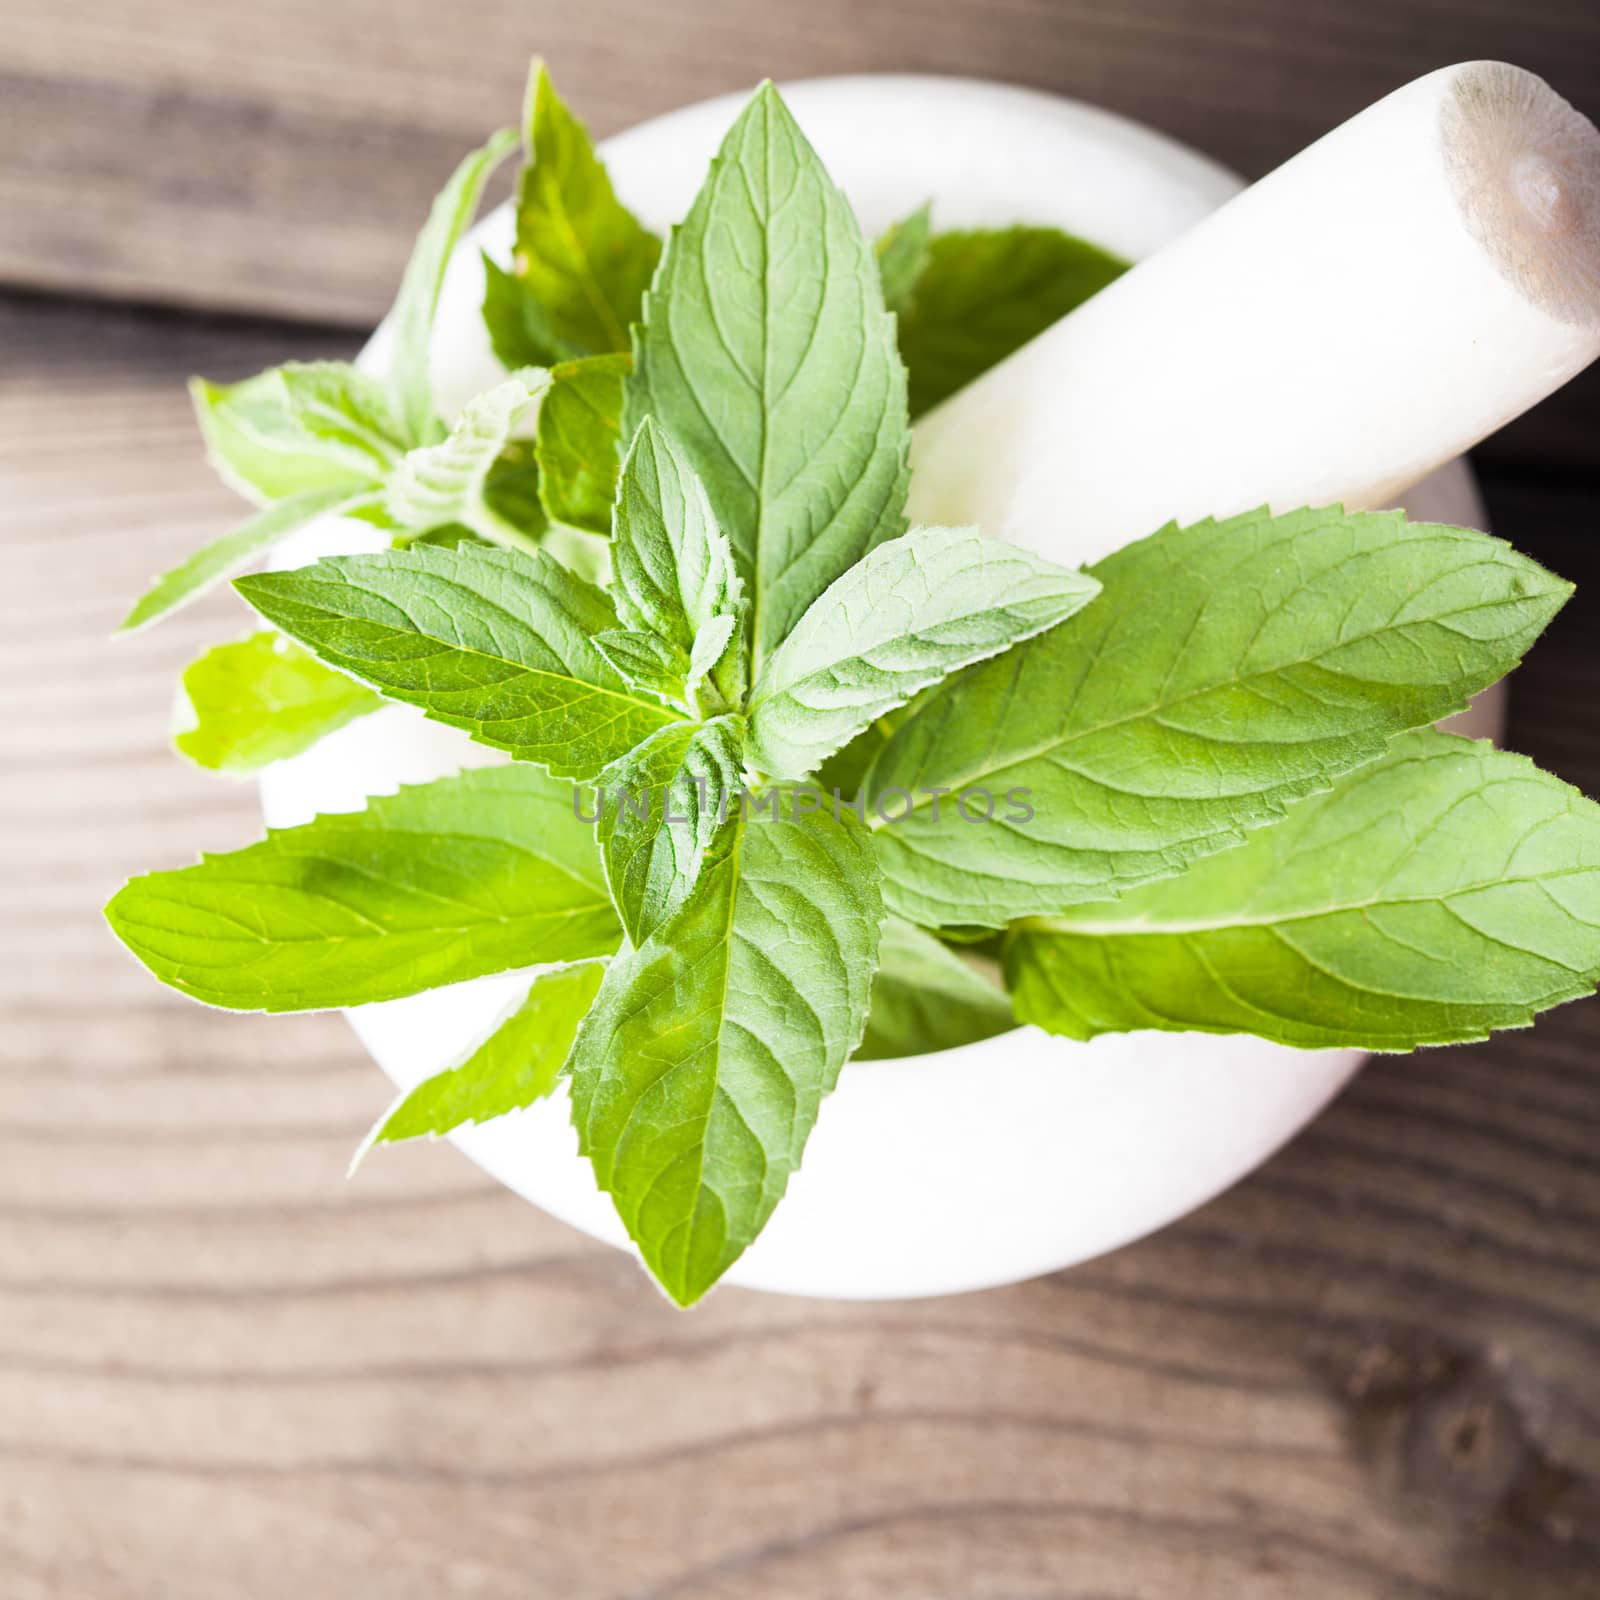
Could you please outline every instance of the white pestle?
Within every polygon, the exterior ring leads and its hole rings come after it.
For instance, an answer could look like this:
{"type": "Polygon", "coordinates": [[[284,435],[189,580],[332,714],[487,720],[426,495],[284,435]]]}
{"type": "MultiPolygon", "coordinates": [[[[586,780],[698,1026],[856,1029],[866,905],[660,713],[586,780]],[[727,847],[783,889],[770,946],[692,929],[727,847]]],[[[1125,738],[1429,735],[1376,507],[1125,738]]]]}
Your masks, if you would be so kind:
{"type": "Polygon", "coordinates": [[[916,523],[971,524],[1065,562],[1089,562],[1175,518],[1185,523],[1269,503],[1276,510],[1341,501],[1350,508],[1379,507],[1556,389],[1600,354],[1600,132],[1536,76],[1502,63],[1477,62],[1439,70],[1398,90],[1329,134],[1180,237],[920,421],[913,436],[910,514],[916,523]]]}

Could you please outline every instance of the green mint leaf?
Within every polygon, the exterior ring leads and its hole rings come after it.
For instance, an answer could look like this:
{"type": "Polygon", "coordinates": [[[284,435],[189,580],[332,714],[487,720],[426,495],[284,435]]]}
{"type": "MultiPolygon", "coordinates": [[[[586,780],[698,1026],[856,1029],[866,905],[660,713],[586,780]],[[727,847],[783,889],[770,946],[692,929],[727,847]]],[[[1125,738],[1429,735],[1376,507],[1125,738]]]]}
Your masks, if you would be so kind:
{"type": "Polygon", "coordinates": [[[514,274],[524,294],[531,299],[565,355],[578,356],[628,350],[628,325],[635,319],[661,253],[661,243],[618,200],[585,128],[558,97],[541,62],[536,61],[530,76],[525,123],[528,160],[521,173],[517,205],[514,274]]]}
{"type": "Polygon", "coordinates": [[[562,363],[551,368],[551,389],[541,404],[537,422],[536,447],[541,470],[544,506],[553,521],[601,536],[609,536],[618,478],[624,378],[631,369],[631,358],[625,354],[600,356],[562,363]]]}
{"type": "Polygon", "coordinates": [[[549,367],[560,361],[564,350],[542,309],[513,274],[497,264],[487,253],[480,252],[486,282],[481,312],[495,357],[511,372],[529,366],[549,367]]]}
{"type": "Polygon", "coordinates": [[[213,648],[190,664],[182,675],[175,718],[174,744],[180,752],[204,769],[234,775],[250,774],[273,762],[302,753],[327,734],[382,705],[380,696],[329,668],[275,633],[261,632],[239,641],[213,648]]]}
{"type": "Polygon", "coordinates": [[[602,961],[587,961],[538,974],[518,1001],[501,1016],[488,1036],[459,1063],[434,1075],[402,1095],[368,1135],[352,1164],[352,1172],[373,1145],[443,1135],[463,1126],[488,1122],[547,1097],[555,1086],[566,1063],[580,1023],[590,1007],[604,971],[602,961]]]}
{"type": "Polygon", "coordinates": [[[346,488],[308,490],[261,509],[243,523],[208,544],[156,579],[120,624],[119,633],[138,631],[202,596],[213,587],[237,575],[285,537],[321,517],[352,514],[377,502],[380,490],[374,485],[369,491],[351,496],[346,488]]]}
{"type": "Polygon", "coordinates": [[[490,468],[482,490],[484,504],[499,527],[515,529],[517,548],[525,548],[547,540],[549,526],[543,503],[539,468],[535,451],[530,441],[512,438],[490,468]]]}
{"type": "Polygon", "coordinates": [[[1058,624],[1087,604],[1100,591],[1096,580],[969,528],[918,528],[868,554],[815,601],[769,659],[749,698],[749,736],[752,759],[759,770],[787,778],[807,773],[877,719],[954,670],[989,657],[1058,624]]]}
{"type": "Polygon", "coordinates": [[[631,692],[591,641],[616,622],[606,594],[577,577],[541,550],[527,556],[469,544],[452,550],[421,544],[408,550],[327,560],[299,570],[240,579],[236,588],[261,615],[330,665],[371,685],[386,697],[419,706],[429,717],[562,776],[589,778],[678,715],[631,692]]]}
{"type": "Polygon", "coordinates": [[[723,717],[704,724],[681,724],[664,728],[604,771],[597,783],[600,809],[597,833],[611,896],[630,942],[637,947],[678,910],[697,881],[714,843],[725,829],[736,826],[729,814],[737,809],[742,778],[742,727],[738,718],[723,717]]]}
{"type": "MultiPolygon", "coordinates": [[[[695,644],[708,624],[721,616],[739,617],[742,611],[742,591],[731,548],[717,524],[704,487],[678,446],[648,417],[638,428],[620,474],[614,521],[611,589],[620,619],[631,629],[652,631],[680,652],[686,668],[695,644]]],[[[712,661],[710,675],[723,707],[738,707],[745,692],[743,651],[726,649],[730,634],[712,661]]]]}
{"type": "Polygon", "coordinates": [[[929,688],[904,705],[878,718],[819,766],[816,776],[817,784],[826,792],[837,790],[842,797],[857,796],[873,762],[892,737],[895,730],[914,713],[924,699],[935,691],[929,688]]]}
{"type": "Polygon", "coordinates": [[[1130,264],[1080,239],[1049,227],[1015,227],[1006,229],[951,232],[937,235],[929,242],[926,263],[899,313],[898,344],[909,372],[910,414],[918,416],[986,372],[1125,272],[1130,264]]]}
{"type": "Polygon", "coordinates": [[[1398,513],[1353,513],[1327,508],[1272,517],[1263,512],[1161,532],[1118,551],[1090,569],[1104,593],[1073,621],[939,686],[899,728],[868,773],[881,863],[894,909],[924,925],[994,925],[1116,895],[1138,883],[1171,875],[1281,816],[1288,805],[1381,756],[1390,738],[1448,715],[1514,666],[1571,592],[1570,586],[1486,534],[1407,521],[1398,513]],[[951,794],[934,813],[934,791],[972,791],[965,815],[951,794]],[[988,802],[998,821],[981,821],[988,802]]]}
{"type": "Polygon", "coordinates": [[[364,812],[322,816],[299,828],[269,831],[264,840],[240,851],[203,857],[196,866],[133,878],[105,909],[114,933],[159,980],[201,1002],[229,1009],[280,1012],[334,1008],[388,1000],[495,972],[609,954],[620,932],[604,888],[590,827],[576,817],[572,787],[520,765],[476,770],[370,801],[364,812]]]}
{"type": "Polygon", "coordinates": [[[517,134],[510,129],[500,131],[460,163],[436,199],[415,242],[389,320],[393,342],[389,367],[391,390],[408,439],[414,444],[429,443],[437,434],[432,386],[430,344],[438,300],[451,254],[475,215],[485,184],[495,167],[517,146],[517,134]]]}
{"type": "Polygon", "coordinates": [[[720,679],[737,672],[742,646],[737,634],[737,617],[726,614],[713,618],[697,636],[691,653],[686,658],[680,647],[644,630],[618,629],[595,634],[592,643],[629,685],[649,695],[660,696],[699,720],[724,714],[731,701],[714,687],[713,674],[720,679]]]}
{"type": "Polygon", "coordinates": [[[675,232],[635,333],[635,370],[625,389],[624,438],[649,414],[670,433],[705,484],[716,519],[732,545],[752,608],[753,663],[757,668],[813,600],[868,550],[902,531],[908,438],[903,368],[894,347],[894,322],[883,309],[876,263],[849,207],[770,83],[759,91],[731,129],[686,220],[675,232]]]}
{"type": "Polygon", "coordinates": [[[190,381],[190,394],[211,462],[221,477],[245,497],[261,505],[308,491],[343,489],[347,494],[381,479],[405,451],[406,441],[381,383],[343,362],[289,363],[227,387],[196,378],[190,381]]]}
{"type": "Polygon", "coordinates": [[[713,715],[716,708],[740,702],[745,674],[743,639],[739,628],[740,616],[732,611],[725,611],[708,619],[696,634],[690,653],[688,673],[685,684],[685,698],[698,715],[713,715]],[[720,681],[729,692],[716,688],[720,681]]]}
{"type": "Polygon", "coordinates": [[[318,447],[346,456],[357,481],[367,482],[386,473],[404,455],[407,446],[399,420],[395,417],[382,384],[345,362],[288,363],[263,376],[275,377],[282,391],[285,417],[304,448],[318,447]]]}
{"type": "Polygon", "coordinates": [[[866,831],[845,812],[842,823],[826,813],[740,821],[729,830],[682,910],[640,947],[613,960],[574,1048],[571,1071],[573,1113],[582,1148],[654,1275],[674,1301],[687,1306],[707,1291],[760,1232],[782,1195],[825,1097],[861,1036],[877,954],[881,905],[866,831]]]}
{"type": "Polygon", "coordinates": [[[853,1059],[876,1060],[930,1053],[975,1042],[1009,1031],[1016,1026],[1010,1001],[1001,989],[984,979],[940,940],[892,915],[883,922],[879,968],[873,984],[865,1036],[853,1059]]]}
{"type": "Polygon", "coordinates": [[[1483,1038],[1493,1029],[1526,1026],[1538,1011],[1593,991],[1600,978],[1600,807],[1522,757],[1429,729],[1396,740],[1385,759],[1292,808],[1286,820],[1178,877],[1131,892],[1122,902],[1019,928],[1007,943],[1006,964],[1019,1018],[1078,1039],[1138,1028],[1249,1034],[1304,1048],[1347,1046],[1390,1051],[1483,1038]]]}
{"type": "Polygon", "coordinates": [[[691,661],[677,646],[648,631],[636,629],[610,629],[593,636],[593,645],[631,687],[687,707],[687,682],[691,661]]]}
{"type": "Polygon", "coordinates": [[[930,260],[931,206],[926,204],[909,216],[893,225],[876,241],[875,250],[885,305],[890,312],[903,311],[930,260]]]}
{"type": "Polygon", "coordinates": [[[550,376],[542,369],[525,369],[470,401],[444,441],[412,450],[396,467],[388,481],[386,509],[395,526],[414,535],[445,526],[458,523],[487,541],[516,550],[536,547],[528,535],[491,505],[488,493],[491,478],[519,423],[547,391],[550,376]]]}

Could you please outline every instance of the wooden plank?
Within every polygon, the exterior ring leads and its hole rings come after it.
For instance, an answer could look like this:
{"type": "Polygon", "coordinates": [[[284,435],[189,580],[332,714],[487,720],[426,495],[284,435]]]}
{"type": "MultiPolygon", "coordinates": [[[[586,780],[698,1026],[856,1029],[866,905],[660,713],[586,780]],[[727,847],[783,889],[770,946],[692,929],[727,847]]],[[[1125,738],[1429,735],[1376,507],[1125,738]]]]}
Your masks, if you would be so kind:
{"type": "Polygon", "coordinates": [[[183,0],[61,5],[58,0],[0,0],[0,215],[0,278],[13,283],[370,324],[387,304],[403,253],[433,191],[463,149],[515,115],[529,53],[543,52],[598,133],[760,78],[877,70],[960,73],[1053,88],[1143,119],[1256,176],[1397,84],[1450,60],[1503,56],[1544,74],[1582,107],[1600,110],[1600,14],[1585,1],[1395,0],[1385,5],[1305,0],[1288,27],[1275,0],[1136,0],[1110,7],[1083,0],[879,0],[811,0],[805,7],[712,5],[706,0],[629,0],[596,9],[542,0],[479,0],[470,10],[410,0],[261,0],[248,6],[197,8],[183,0]]]}
{"type": "MultiPolygon", "coordinates": [[[[203,469],[179,380],[193,367],[227,377],[317,347],[268,329],[32,304],[0,309],[0,503],[6,504],[0,805],[0,1589],[28,1600],[283,1600],[672,1596],[914,1600],[1085,1595],[1197,1600],[1556,1600],[1600,1594],[1600,1074],[1600,1005],[1586,1001],[1497,1043],[1377,1064],[1291,1148],[1227,1196],[1160,1236],[1053,1279],[963,1298],[870,1307],[723,1291],[692,1316],[674,1313],[628,1261],[511,1198],[446,1147],[394,1152],[345,1183],[347,1154],[389,1092],[336,1018],[227,1018],[159,990],[112,944],[95,910],[123,874],[245,841],[258,825],[252,791],[186,771],[163,750],[170,680],[182,659],[245,621],[221,598],[116,648],[105,636],[145,576],[223,524],[235,506],[203,469]]],[[[1505,479],[1489,487],[1503,528],[1576,578],[1593,580],[1518,677],[1517,741],[1567,776],[1600,790],[1599,567],[1587,523],[1593,498],[1505,479]]]]}
{"type": "MultiPolygon", "coordinates": [[[[543,0],[478,0],[466,22],[459,8],[406,0],[262,0],[249,6],[197,8],[182,0],[62,6],[58,0],[0,0],[0,284],[369,327],[387,306],[410,240],[434,191],[461,152],[515,114],[529,54],[549,57],[569,95],[600,133],[759,78],[877,70],[965,73],[1060,90],[1147,121],[1256,176],[1396,85],[1449,60],[1502,56],[1542,73],[1585,110],[1600,112],[1600,12],[1585,0],[1545,0],[1509,8],[1500,0],[1390,0],[1351,7],[1345,0],[1306,0],[1286,27],[1277,0],[1137,0],[1109,7],[1086,0],[812,0],[805,6],[713,6],[706,0],[622,0],[598,10],[543,0]]],[[[1496,441],[1499,459],[1600,467],[1600,375],[1590,375],[1496,441]]]]}

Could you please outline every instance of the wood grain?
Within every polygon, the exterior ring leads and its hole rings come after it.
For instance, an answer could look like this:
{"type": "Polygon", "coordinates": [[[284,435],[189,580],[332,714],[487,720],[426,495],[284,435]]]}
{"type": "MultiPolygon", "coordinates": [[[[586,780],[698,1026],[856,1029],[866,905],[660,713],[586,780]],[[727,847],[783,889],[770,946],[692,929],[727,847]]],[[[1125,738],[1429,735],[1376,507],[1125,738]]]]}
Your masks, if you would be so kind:
{"type": "MultiPolygon", "coordinates": [[[[124,874],[246,841],[259,825],[252,791],[189,772],[163,748],[172,674],[192,652],[245,626],[231,601],[209,602],[130,644],[104,642],[131,593],[237,509],[203,469],[179,380],[192,368],[232,378],[266,361],[338,349],[259,326],[23,302],[0,306],[0,504],[5,505],[0,730],[0,1590],[16,1600],[429,1600],[617,1597],[1082,1600],[1563,1600],[1600,1595],[1600,1004],[1582,1002],[1495,1044],[1382,1062],[1258,1176],[1160,1236],[1063,1275],[996,1293],[860,1307],[723,1291],[692,1316],[672,1312],[629,1262],[509,1197],[447,1147],[392,1152],[345,1183],[349,1150],[387,1099],[386,1085],[336,1018],[227,1018],[159,990],[113,945],[95,910],[124,874]]],[[[1506,477],[1489,484],[1502,530],[1589,585],[1517,680],[1515,742],[1569,777],[1600,791],[1599,565],[1591,544],[1592,495],[1506,477]]]]}
{"type": "MultiPolygon", "coordinates": [[[[1298,0],[1289,23],[1276,0],[892,0],[751,0],[733,7],[692,0],[609,0],[577,7],[554,0],[474,0],[469,13],[429,0],[266,0],[198,6],[191,0],[0,0],[0,284],[370,327],[387,306],[415,229],[452,163],[497,123],[515,119],[529,54],[544,53],[571,99],[600,134],[758,79],[879,70],[967,74],[1062,91],[1144,120],[1257,177],[1392,88],[1440,64],[1477,57],[1510,59],[1543,75],[1590,115],[1600,115],[1600,12],[1587,0],[1394,0],[1351,7],[1345,0],[1298,0]]],[[[1600,468],[1600,373],[1593,373],[1504,433],[1490,449],[1494,460],[1600,468]]]]}
{"type": "Polygon", "coordinates": [[[601,135],[695,99],[773,78],[878,70],[967,74],[1063,91],[1152,123],[1256,177],[1391,88],[1448,61],[1503,56],[1546,76],[1581,106],[1600,111],[1600,14],[1585,0],[1510,7],[1501,0],[1393,0],[1385,6],[1301,0],[1289,25],[1275,0],[1131,0],[1113,7],[1076,0],[875,0],[709,6],[705,0],[605,0],[578,8],[551,0],[475,0],[468,15],[432,0],[276,0],[199,8],[185,0],[0,0],[0,191],[7,220],[1,264],[17,281],[369,323],[386,307],[406,244],[448,166],[496,121],[514,120],[529,54],[543,53],[573,101],[601,135]]]}

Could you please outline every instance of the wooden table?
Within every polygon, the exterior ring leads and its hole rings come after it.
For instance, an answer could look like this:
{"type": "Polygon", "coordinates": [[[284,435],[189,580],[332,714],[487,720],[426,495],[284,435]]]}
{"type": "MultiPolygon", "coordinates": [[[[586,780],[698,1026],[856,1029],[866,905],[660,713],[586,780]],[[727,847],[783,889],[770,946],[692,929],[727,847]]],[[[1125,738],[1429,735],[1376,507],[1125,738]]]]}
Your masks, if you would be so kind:
{"type": "MultiPolygon", "coordinates": [[[[89,8],[0,4],[0,592],[0,940],[0,1594],[8,1600],[582,1600],[586,1597],[1179,1600],[1600,1596],[1600,1004],[1585,1001],[1491,1044],[1377,1063],[1295,1144],[1233,1192],[1157,1237],[1056,1278],[960,1299],[865,1307],[722,1291],[693,1316],[673,1313],[630,1263],[509,1197],[446,1146],[393,1152],[345,1183],[347,1157],[387,1090],[337,1018],[227,1018],[160,991],[113,945],[96,909],[127,872],[247,841],[259,825],[252,791],[191,773],[163,748],[172,677],[185,659],[245,620],[220,596],[132,644],[105,637],[146,576],[220,527],[236,505],[203,468],[180,381],[191,370],[229,379],[285,357],[349,353],[350,332],[204,314],[219,309],[361,323],[380,305],[420,203],[456,151],[514,99],[527,47],[540,41],[601,127],[756,76],[885,64],[998,74],[1090,93],[1258,169],[1388,85],[1442,59],[1497,52],[1542,69],[1590,110],[1600,109],[1600,16],[1575,4],[1304,4],[1291,30],[1266,0],[1097,7],[1036,0],[580,7],[483,0],[479,34],[453,10],[376,0],[295,0],[203,10],[171,0],[89,8]]],[[[1595,383],[1557,399],[1484,452],[1485,480],[1498,529],[1584,586],[1515,682],[1512,742],[1592,793],[1600,792],[1600,454],[1595,383]]]]}

